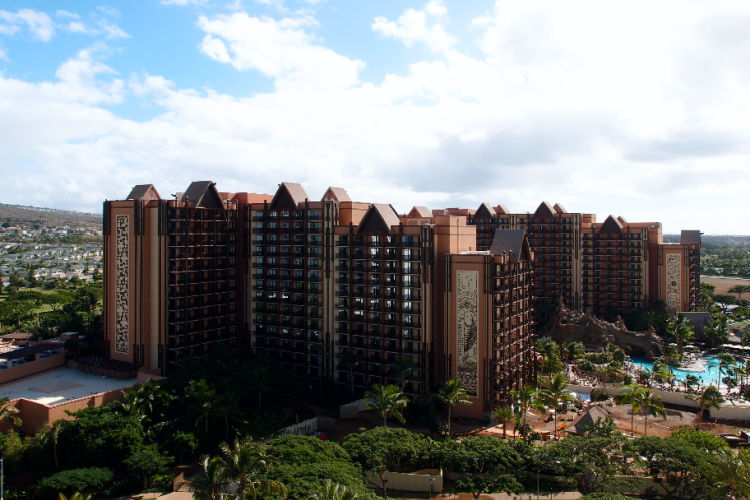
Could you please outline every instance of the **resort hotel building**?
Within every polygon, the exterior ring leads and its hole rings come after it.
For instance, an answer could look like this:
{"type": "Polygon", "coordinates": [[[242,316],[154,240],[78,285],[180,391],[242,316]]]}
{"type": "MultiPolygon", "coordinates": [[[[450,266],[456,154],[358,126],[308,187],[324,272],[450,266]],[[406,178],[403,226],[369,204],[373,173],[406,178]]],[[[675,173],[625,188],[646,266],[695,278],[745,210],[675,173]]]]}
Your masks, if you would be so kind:
{"type": "Polygon", "coordinates": [[[537,298],[599,314],[615,311],[622,313],[660,299],[676,310],[691,310],[698,293],[699,232],[684,232],[681,244],[664,245],[659,223],[632,223],[610,217],[598,225],[593,215],[566,212],[561,206],[543,203],[534,214],[511,214],[503,207],[484,204],[477,210],[413,208],[408,214],[399,214],[388,204],[353,202],[343,188],[330,187],[319,200],[311,199],[300,184],[283,182],[274,194],[220,192],[212,181],[192,182],[185,192],[164,200],[153,185],[136,185],[124,200],[104,202],[104,312],[106,357],[152,375],[166,375],[182,357],[207,355],[220,344],[250,349],[294,371],[313,388],[337,386],[357,392],[377,384],[397,383],[410,397],[424,397],[448,379],[457,378],[473,403],[453,409],[457,415],[481,418],[533,376],[532,339],[537,298]]]}

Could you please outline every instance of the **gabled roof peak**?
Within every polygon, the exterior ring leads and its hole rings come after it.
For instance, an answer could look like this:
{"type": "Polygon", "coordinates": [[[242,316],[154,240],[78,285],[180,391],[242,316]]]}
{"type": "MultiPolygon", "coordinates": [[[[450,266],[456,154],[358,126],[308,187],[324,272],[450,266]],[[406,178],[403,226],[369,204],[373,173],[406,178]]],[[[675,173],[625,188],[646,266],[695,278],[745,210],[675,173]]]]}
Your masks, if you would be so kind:
{"type": "Polygon", "coordinates": [[[414,218],[431,218],[433,215],[430,209],[424,206],[414,206],[408,214],[407,217],[414,218]]]}
{"type": "Polygon", "coordinates": [[[548,202],[544,201],[539,205],[533,216],[547,216],[551,217],[555,215],[556,211],[548,202]]]}
{"type": "Polygon", "coordinates": [[[393,226],[397,226],[401,223],[398,215],[391,205],[387,204],[381,204],[373,203],[363,217],[359,225],[358,232],[366,234],[390,234],[393,226]]]}
{"type": "Polygon", "coordinates": [[[160,195],[153,184],[141,184],[139,185],[135,185],[128,196],[127,195],[126,200],[157,200],[161,199],[160,195]]]}
{"type": "Polygon", "coordinates": [[[623,224],[617,219],[613,215],[609,215],[602,224],[598,232],[617,232],[621,233],[623,230],[623,224]]]}
{"type": "Polygon", "coordinates": [[[491,219],[495,215],[495,211],[488,203],[484,202],[479,207],[474,214],[474,218],[482,219],[481,218],[487,219],[491,219]]]}
{"type": "Polygon", "coordinates": [[[329,201],[348,202],[352,201],[345,188],[329,186],[322,198],[321,201],[329,201]]]}

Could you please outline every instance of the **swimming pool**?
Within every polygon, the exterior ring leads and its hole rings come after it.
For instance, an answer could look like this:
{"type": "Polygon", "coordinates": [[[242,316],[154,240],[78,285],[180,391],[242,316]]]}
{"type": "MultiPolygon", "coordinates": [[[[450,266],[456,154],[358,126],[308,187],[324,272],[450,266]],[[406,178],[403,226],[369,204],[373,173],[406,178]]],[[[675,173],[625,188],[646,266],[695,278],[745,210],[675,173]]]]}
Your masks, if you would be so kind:
{"type": "MultiPolygon", "coordinates": [[[[713,356],[706,356],[699,358],[705,362],[705,369],[702,371],[692,371],[671,367],[672,372],[678,381],[684,381],[687,375],[691,374],[699,378],[701,385],[717,385],[719,376],[719,359],[713,356]]],[[[652,370],[654,363],[647,361],[645,358],[633,357],[631,359],[632,363],[638,366],[652,370]]]]}

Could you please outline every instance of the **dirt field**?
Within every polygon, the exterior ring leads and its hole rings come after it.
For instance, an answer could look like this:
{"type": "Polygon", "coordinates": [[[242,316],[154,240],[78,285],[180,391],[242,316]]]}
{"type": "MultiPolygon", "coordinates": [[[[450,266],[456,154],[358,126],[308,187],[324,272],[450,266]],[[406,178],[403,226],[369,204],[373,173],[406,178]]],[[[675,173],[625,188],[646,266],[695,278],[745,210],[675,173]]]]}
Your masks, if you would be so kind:
{"type": "MultiPolygon", "coordinates": [[[[730,288],[736,285],[750,285],[750,280],[722,277],[701,276],[700,278],[701,282],[711,284],[716,286],[715,294],[727,294],[730,288]]],[[[746,298],[743,294],[743,299],[746,298]]]]}
{"type": "MultiPolygon", "coordinates": [[[[690,427],[695,425],[696,419],[696,413],[670,409],[666,409],[667,419],[648,417],[648,435],[666,437],[673,431],[686,426],[690,427]]],[[[610,413],[618,430],[629,433],[631,429],[631,414],[629,405],[607,405],[603,407],[610,413]]],[[[553,433],[554,423],[551,419],[549,421],[537,411],[533,410],[528,413],[527,421],[535,431],[553,433]]],[[[716,435],[722,433],[738,434],[740,430],[747,430],[747,427],[720,424],[716,425],[705,421],[701,426],[701,430],[716,435]]],[[[580,416],[574,411],[570,411],[564,414],[560,414],[558,420],[558,428],[563,428],[573,423],[580,416]]],[[[635,421],[635,435],[644,435],[644,414],[636,414],[635,421]]],[[[487,429],[490,433],[502,436],[502,426],[487,429]]],[[[564,431],[561,435],[565,435],[564,431]]]]}

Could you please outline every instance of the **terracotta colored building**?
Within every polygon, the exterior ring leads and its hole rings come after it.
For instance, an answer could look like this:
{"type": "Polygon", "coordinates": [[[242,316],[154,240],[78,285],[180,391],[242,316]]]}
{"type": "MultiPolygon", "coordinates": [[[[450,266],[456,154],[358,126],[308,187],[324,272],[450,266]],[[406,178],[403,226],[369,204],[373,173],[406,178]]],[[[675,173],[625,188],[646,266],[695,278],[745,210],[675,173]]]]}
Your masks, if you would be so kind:
{"type": "MultiPolygon", "coordinates": [[[[595,214],[567,212],[560,204],[551,205],[543,201],[534,213],[511,213],[502,204],[493,208],[485,202],[469,216],[469,223],[477,227],[477,249],[489,249],[495,231],[502,229],[525,229],[534,255],[534,293],[538,319],[544,322],[559,301],[571,308],[582,310],[588,313],[609,317],[645,308],[654,301],[664,301],[670,311],[689,311],[695,308],[699,297],[700,231],[682,231],[680,244],[664,244],[660,222],[630,223],[621,217],[610,216],[602,223],[597,223],[595,214]]],[[[445,209],[454,214],[463,209],[445,209]]]]}
{"type": "Polygon", "coordinates": [[[138,367],[143,373],[168,374],[172,365],[186,356],[202,356],[220,345],[245,345],[297,373],[313,388],[333,384],[359,391],[378,383],[398,383],[410,396],[421,397],[463,369],[456,353],[467,346],[465,338],[459,348],[455,282],[467,272],[482,272],[476,299],[482,303],[482,316],[476,316],[477,376],[473,396],[478,403],[456,413],[481,417],[511,389],[527,381],[532,369],[529,334],[532,323],[531,277],[532,254],[522,232],[507,240],[505,231],[496,232],[497,246],[477,255],[476,227],[467,224],[466,216],[431,212],[425,207],[415,207],[406,215],[398,215],[390,205],[353,202],[343,188],[330,187],[319,201],[311,200],[300,184],[283,182],[274,195],[218,192],[213,182],[195,182],[172,200],[163,200],[152,185],[136,186],[126,200],[104,202],[105,279],[105,335],[108,359],[138,367]]]}

